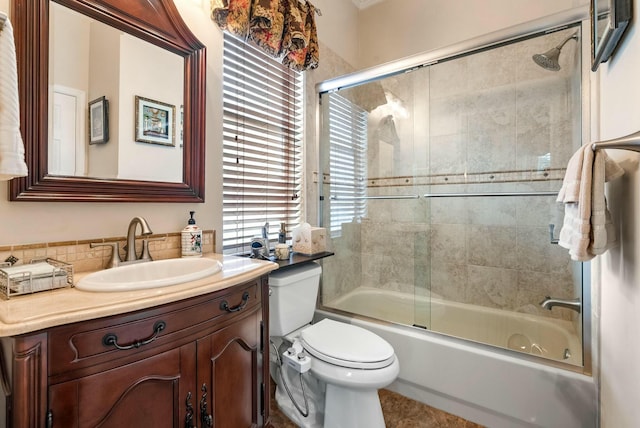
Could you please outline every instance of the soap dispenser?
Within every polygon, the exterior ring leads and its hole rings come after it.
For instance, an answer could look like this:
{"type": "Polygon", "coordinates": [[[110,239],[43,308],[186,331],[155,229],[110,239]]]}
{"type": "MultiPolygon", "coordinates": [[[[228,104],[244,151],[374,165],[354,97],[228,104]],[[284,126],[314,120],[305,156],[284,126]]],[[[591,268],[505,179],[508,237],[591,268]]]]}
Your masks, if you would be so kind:
{"type": "Polygon", "coordinates": [[[196,211],[190,211],[190,218],[186,227],[181,231],[181,239],[182,257],[202,257],[202,231],[195,223],[194,215],[196,211]]]}

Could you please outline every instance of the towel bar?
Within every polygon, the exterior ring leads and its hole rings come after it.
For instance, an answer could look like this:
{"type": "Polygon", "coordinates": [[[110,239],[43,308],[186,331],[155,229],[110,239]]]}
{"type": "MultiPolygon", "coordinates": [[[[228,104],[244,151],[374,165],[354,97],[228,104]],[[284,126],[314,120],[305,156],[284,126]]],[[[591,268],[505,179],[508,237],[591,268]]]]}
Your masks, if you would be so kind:
{"type": "Polygon", "coordinates": [[[593,142],[591,146],[592,150],[609,149],[615,149],[628,150],[636,152],[640,152],[640,131],[622,137],[618,138],[594,143],[593,142]]]}

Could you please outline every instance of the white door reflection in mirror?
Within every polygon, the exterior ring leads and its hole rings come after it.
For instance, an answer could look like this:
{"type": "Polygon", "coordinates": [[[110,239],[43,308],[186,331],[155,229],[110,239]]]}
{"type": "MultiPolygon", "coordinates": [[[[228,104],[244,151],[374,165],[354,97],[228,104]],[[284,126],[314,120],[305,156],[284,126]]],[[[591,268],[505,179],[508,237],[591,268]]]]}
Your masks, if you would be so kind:
{"type": "Polygon", "coordinates": [[[52,119],[51,134],[49,140],[48,163],[48,170],[52,175],[81,176],[85,175],[86,167],[84,132],[86,96],[84,92],[61,86],[55,86],[52,95],[52,119]]]}

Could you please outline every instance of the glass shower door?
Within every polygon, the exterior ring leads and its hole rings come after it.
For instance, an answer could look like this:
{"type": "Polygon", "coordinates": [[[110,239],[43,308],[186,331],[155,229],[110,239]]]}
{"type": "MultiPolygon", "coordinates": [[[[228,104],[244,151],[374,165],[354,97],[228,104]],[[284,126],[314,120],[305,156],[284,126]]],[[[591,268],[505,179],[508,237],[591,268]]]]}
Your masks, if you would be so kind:
{"type": "Polygon", "coordinates": [[[581,83],[580,50],[575,42],[564,45],[560,70],[552,71],[540,67],[531,57],[572,36],[579,28],[571,28],[500,45],[366,83],[321,94],[320,164],[321,168],[322,222],[330,228],[331,249],[336,255],[324,261],[322,304],[326,307],[573,364],[582,365],[582,318],[580,312],[565,307],[543,308],[540,303],[547,296],[568,300],[582,297],[582,265],[571,261],[567,251],[554,243],[563,220],[563,207],[555,202],[568,160],[581,144],[581,83]]]}

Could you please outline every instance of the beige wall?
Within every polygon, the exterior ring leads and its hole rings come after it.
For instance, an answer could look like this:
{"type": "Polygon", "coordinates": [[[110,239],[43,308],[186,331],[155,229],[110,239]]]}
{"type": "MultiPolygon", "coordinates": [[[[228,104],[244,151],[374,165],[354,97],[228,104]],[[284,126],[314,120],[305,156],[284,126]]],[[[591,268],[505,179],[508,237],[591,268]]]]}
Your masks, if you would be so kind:
{"type": "Polygon", "coordinates": [[[118,162],[118,178],[127,179],[151,179],[161,181],[182,182],[182,143],[180,139],[180,108],[183,103],[183,62],[181,57],[123,33],[119,38],[120,44],[120,82],[119,89],[120,109],[120,128],[118,162]],[[174,146],[166,146],[135,142],[136,126],[130,118],[135,117],[135,95],[174,106],[173,121],[174,146]],[[144,64],[155,64],[153,69],[146,68],[144,64]],[[139,162],[140,159],[153,160],[152,162],[139,162]],[[174,82],[168,86],[167,82],[174,82]]]}
{"type": "MultiPolygon", "coordinates": [[[[90,30],[84,35],[90,42],[88,66],[89,83],[87,89],[87,103],[105,95],[109,103],[109,140],[107,144],[101,144],[89,145],[86,150],[87,156],[87,176],[94,177],[118,178],[118,161],[121,144],[121,137],[124,133],[120,127],[119,112],[121,104],[119,95],[121,59],[119,41],[121,32],[106,25],[91,20],[90,30]]],[[[78,20],[83,20],[85,16],[78,14],[74,14],[78,20]]],[[[66,9],[63,5],[56,9],[66,9]]]]}
{"type": "Polygon", "coordinates": [[[69,12],[69,9],[54,3],[55,6],[50,7],[50,19],[61,24],[51,27],[50,48],[50,54],[61,60],[55,62],[51,68],[50,79],[56,84],[87,91],[89,86],[89,72],[88,68],[90,48],[90,29],[89,20],[77,20],[78,15],[69,12]]]}
{"type": "MultiPolygon", "coordinates": [[[[608,185],[609,206],[620,233],[620,247],[611,250],[600,258],[601,274],[595,279],[599,284],[596,290],[600,295],[601,307],[593,310],[600,318],[600,354],[601,424],[603,428],[637,426],[640,419],[640,409],[637,398],[640,381],[640,319],[640,231],[636,221],[640,216],[640,177],[638,171],[639,155],[632,152],[615,150],[607,152],[621,162],[626,172],[623,178],[608,185]]],[[[593,102],[599,114],[600,139],[616,138],[640,130],[640,87],[637,76],[640,69],[640,35],[637,26],[640,15],[640,0],[633,0],[634,14],[633,23],[614,56],[607,64],[601,65],[596,76],[599,81],[599,103],[593,102]]]]}
{"type": "MultiPolygon", "coordinates": [[[[319,36],[324,45],[324,48],[331,51],[330,55],[335,55],[346,61],[353,66],[357,66],[358,44],[359,10],[350,0],[314,0],[312,3],[321,10],[322,16],[316,16],[316,23],[319,36]]],[[[323,48],[321,45],[321,56],[323,53],[323,48]]]]}
{"type": "Polygon", "coordinates": [[[488,0],[484,1],[470,0],[385,0],[363,10],[359,17],[359,67],[363,68],[446,46],[518,24],[578,6],[588,4],[588,0],[537,0],[533,1],[515,0],[488,0]]]}

